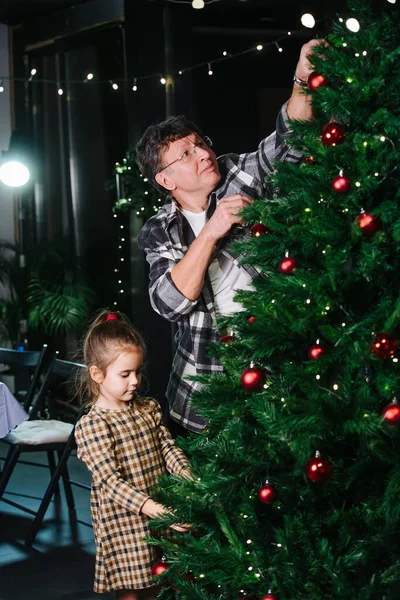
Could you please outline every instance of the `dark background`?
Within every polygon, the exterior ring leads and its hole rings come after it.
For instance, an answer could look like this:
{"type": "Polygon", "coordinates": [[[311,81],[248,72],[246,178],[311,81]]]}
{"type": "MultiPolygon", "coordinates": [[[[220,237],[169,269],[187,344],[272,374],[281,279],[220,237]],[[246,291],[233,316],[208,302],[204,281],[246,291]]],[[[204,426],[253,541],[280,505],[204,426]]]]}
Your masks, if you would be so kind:
{"type": "Polygon", "coordinates": [[[112,307],[117,299],[119,308],[128,313],[148,341],[150,392],[162,400],[168,375],[171,356],[171,327],[153,312],[148,302],[146,266],[134,240],[142,223],[133,215],[124,214],[113,220],[112,209],[116,194],[104,187],[113,176],[114,163],[122,159],[128,149],[133,149],[146,126],[171,114],[186,113],[213,140],[216,153],[253,151],[261,139],[274,130],[274,122],[280,106],[290,95],[293,75],[302,44],[314,37],[322,37],[329,29],[332,17],[344,6],[345,2],[310,0],[304,4],[289,0],[223,0],[207,4],[203,10],[194,10],[190,2],[141,0],[95,0],[70,2],[66,0],[2,0],[0,4],[0,22],[10,24],[11,86],[13,109],[13,128],[27,130],[32,141],[36,165],[35,184],[23,197],[24,227],[21,233],[26,252],[38,244],[62,244],[78,257],[99,298],[99,307],[112,307]],[[213,76],[208,75],[208,62],[221,57],[224,51],[234,55],[260,44],[264,45],[263,52],[253,52],[213,64],[213,76]],[[311,31],[301,26],[300,15],[311,11],[318,23],[311,31]],[[121,224],[130,233],[122,250],[117,249],[121,224]],[[161,86],[159,76],[146,77],[153,74],[171,74],[167,86],[161,86]],[[87,72],[96,74],[92,83],[82,84],[87,72]],[[109,81],[125,80],[115,93],[109,81]],[[118,293],[117,279],[123,280],[124,296],[118,293]],[[178,75],[178,71],[201,63],[203,65],[178,75]],[[34,66],[38,74],[29,82],[29,73],[34,66]],[[138,92],[131,91],[135,76],[138,80],[138,92]],[[57,86],[63,87],[64,96],[57,95],[57,86]],[[118,262],[121,251],[126,259],[122,265],[118,262]],[[279,53],[275,44],[276,39],[284,51],[279,53]],[[116,264],[121,268],[117,278],[115,271],[116,264]]]}

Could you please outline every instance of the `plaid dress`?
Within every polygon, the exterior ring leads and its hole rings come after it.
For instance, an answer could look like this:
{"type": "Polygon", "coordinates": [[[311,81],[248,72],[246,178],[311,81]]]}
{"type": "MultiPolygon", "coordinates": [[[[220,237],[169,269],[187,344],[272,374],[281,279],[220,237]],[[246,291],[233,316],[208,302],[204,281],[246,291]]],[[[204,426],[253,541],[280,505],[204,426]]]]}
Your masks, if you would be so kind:
{"type": "MultiPolygon", "coordinates": [[[[187,373],[199,375],[221,372],[223,368],[217,359],[208,355],[207,348],[210,342],[218,342],[220,338],[218,330],[211,282],[207,272],[200,296],[194,301],[187,299],[174,285],[171,275],[172,269],[185,255],[195,236],[187,220],[177,208],[172,198],[168,198],[165,204],[156,215],[146,222],[138,237],[138,246],[145,251],[150,270],[149,296],[153,309],[162,316],[177,325],[175,340],[176,348],[166,394],[169,404],[171,417],[192,432],[201,433],[205,422],[192,405],[191,398],[202,385],[186,377],[187,373]]],[[[257,152],[241,154],[228,154],[217,158],[222,179],[210,197],[206,218],[211,217],[220,199],[235,194],[242,194],[254,199],[272,197],[272,192],[268,184],[268,176],[273,172],[275,160],[298,163],[302,154],[290,146],[288,139],[289,129],[285,103],[277,117],[275,132],[260,142],[257,152]]],[[[217,243],[209,263],[221,254],[245,271],[252,279],[260,274],[250,265],[239,265],[243,257],[233,254],[232,242],[249,235],[246,227],[234,226],[230,233],[217,243]]]]}
{"type": "Polygon", "coordinates": [[[167,472],[180,475],[190,464],[171,436],[167,428],[162,425],[161,408],[155,400],[149,400],[149,407],[154,408],[153,412],[141,413],[133,402],[126,408],[115,410],[105,409],[93,406],[87,415],[82,417],[76,427],[75,436],[78,448],[78,457],[85,462],[92,475],[91,510],[96,546],[96,558],[94,591],[98,593],[123,589],[134,590],[151,587],[154,583],[150,569],[158,557],[160,551],[144,542],[144,537],[151,533],[148,524],[149,519],[140,513],[141,507],[150,495],[158,476],[167,472]]]}

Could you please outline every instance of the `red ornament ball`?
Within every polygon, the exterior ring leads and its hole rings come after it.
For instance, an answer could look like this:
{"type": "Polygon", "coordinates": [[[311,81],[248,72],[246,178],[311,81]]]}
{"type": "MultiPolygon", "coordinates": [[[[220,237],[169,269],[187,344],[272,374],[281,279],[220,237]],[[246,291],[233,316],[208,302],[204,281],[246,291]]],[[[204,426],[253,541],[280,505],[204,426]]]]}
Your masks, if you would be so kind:
{"type": "Polygon", "coordinates": [[[392,356],[395,352],[397,348],[397,342],[391,334],[384,332],[382,332],[375,335],[375,339],[371,347],[372,353],[379,358],[386,359],[392,356]]]}
{"type": "Polygon", "coordinates": [[[250,235],[253,237],[260,237],[269,233],[269,231],[266,226],[262,223],[257,223],[250,228],[250,235]]]}
{"type": "Polygon", "coordinates": [[[230,335],[226,335],[222,337],[221,336],[220,343],[226,345],[224,346],[229,346],[234,340],[234,336],[230,335]]]}
{"type": "Polygon", "coordinates": [[[346,130],[344,126],[338,123],[333,121],[333,122],[328,123],[323,127],[321,135],[321,139],[322,143],[326,146],[333,147],[341,144],[344,142],[346,135],[346,130]]]}
{"type": "Polygon", "coordinates": [[[309,355],[310,359],[318,359],[324,352],[323,348],[319,345],[317,344],[313,346],[312,346],[309,351],[309,355]]]}
{"type": "Polygon", "coordinates": [[[168,565],[166,561],[167,560],[162,559],[162,560],[154,564],[151,571],[153,576],[158,576],[163,574],[168,569],[168,565]]]}
{"type": "Polygon", "coordinates": [[[326,77],[324,75],[316,73],[317,72],[313,72],[309,75],[308,82],[308,86],[310,90],[314,91],[321,86],[326,86],[328,85],[328,81],[326,77]]]}
{"type": "Polygon", "coordinates": [[[256,321],[256,317],[255,316],[251,316],[248,318],[248,322],[250,323],[254,323],[256,321]]]}
{"type": "Polygon", "coordinates": [[[263,368],[258,367],[251,363],[250,367],[246,368],[243,372],[240,379],[242,387],[246,390],[250,392],[257,392],[262,390],[266,380],[265,372],[263,368]]]}
{"type": "Polygon", "coordinates": [[[305,158],[305,162],[308,164],[313,164],[315,160],[313,156],[306,156],[305,158]]]}
{"type": "Polygon", "coordinates": [[[261,597],[261,600],[278,600],[278,597],[275,595],[271,593],[267,593],[261,597]]]}
{"type": "Polygon", "coordinates": [[[258,497],[260,501],[264,504],[269,505],[273,503],[276,499],[277,496],[276,491],[274,487],[268,483],[265,483],[260,489],[258,492],[258,497]]]}
{"type": "Polygon", "coordinates": [[[306,474],[309,479],[314,482],[318,483],[322,483],[330,479],[332,475],[333,470],[333,466],[329,460],[321,457],[317,451],[316,456],[307,462],[306,469],[306,474]]]}
{"type": "Polygon", "coordinates": [[[370,237],[374,236],[377,231],[381,229],[381,223],[379,219],[370,214],[363,211],[356,219],[357,222],[362,233],[365,237],[370,237]]]}
{"type": "Polygon", "coordinates": [[[398,402],[394,402],[390,404],[389,404],[384,408],[383,412],[383,416],[386,421],[392,424],[396,425],[400,425],[400,405],[396,403],[398,402]]]}
{"type": "Polygon", "coordinates": [[[332,187],[335,192],[340,193],[347,193],[350,187],[350,180],[346,177],[343,175],[338,175],[332,182],[332,187]]]}
{"type": "Polygon", "coordinates": [[[286,275],[292,275],[296,267],[296,260],[292,257],[288,256],[281,260],[279,264],[279,268],[282,273],[286,275]]]}

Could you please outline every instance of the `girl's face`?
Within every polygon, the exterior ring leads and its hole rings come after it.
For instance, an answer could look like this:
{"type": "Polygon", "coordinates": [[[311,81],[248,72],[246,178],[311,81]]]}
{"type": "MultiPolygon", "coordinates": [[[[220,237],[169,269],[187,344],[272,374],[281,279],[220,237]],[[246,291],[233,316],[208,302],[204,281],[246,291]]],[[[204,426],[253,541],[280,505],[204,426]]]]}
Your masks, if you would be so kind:
{"type": "Polygon", "coordinates": [[[98,381],[100,390],[100,397],[114,406],[118,407],[122,407],[133,398],[136,390],[140,386],[141,380],[141,372],[143,364],[143,353],[141,349],[136,348],[122,351],[114,362],[107,367],[105,373],[102,373],[98,381]]]}

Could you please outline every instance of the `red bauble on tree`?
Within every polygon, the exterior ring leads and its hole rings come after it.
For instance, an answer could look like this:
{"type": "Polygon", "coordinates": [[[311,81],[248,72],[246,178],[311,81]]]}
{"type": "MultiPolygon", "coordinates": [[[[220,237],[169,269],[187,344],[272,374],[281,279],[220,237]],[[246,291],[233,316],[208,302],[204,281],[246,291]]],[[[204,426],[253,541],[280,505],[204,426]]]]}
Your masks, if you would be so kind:
{"type": "Polygon", "coordinates": [[[221,336],[220,343],[221,343],[225,345],[225,346],[229,346],[234,340],[234,336],[232,335],[226,335],[222,337],[221,336]]]}
{"type": "Polygon", "coordinates": [[[306,156],[305,158],[305,162],[308,164],[313,164],[315,162],[315,158],[314,157],[310,155],[311,156],[306,156]]]}
{"type": "Polygon", "coordinates": [[[365,237],[370,237],[374,236],[376,232],[380,230],[382,226],[380,220],[372,215],[364,211],[362,211],[356,220],[362,233],[365,237]]]}
{"type": "Polygon", "coordinates": [[[325,76],[321,74],[315,73],[317,72],[313,72],[309,75],[308,82],[308,86],[310,90],[314,91],[318,88],[322,86],[326,86],[330,84],[329,83],[325,76]]]}
{"type": "Polygon", "coordinates": [[[242,387],[246,390],[250,392],[257,392],[262,390],[266,380],[265,372],[262,368],[255,366],[254,362],[251,362],[249,367],[244,370],[242,374],[240,379],[242,387]]]}
{"type": "Polygon", "coordinates": [[[346,135],[346,130],[344,126],[334,121],[329,123],[328,123],[323,127],[321,135],[321,139],[322,143],[326,146],[333,147],[341,144],[344,142],[346,135]]]}
{"type": "Polygon", "coordinates": [[[270,592],[261,597],[261,600],[278,600],[278,597],[270,592]]]}
{"type": "Polygon", "coordinates": [[[250,323],[254,323],[256,321],[256,317],[255,316],[251,316],[248,318],[248,322],[250,323]]]}
{"type": "Polygon", "coordinates": [[[288,255],[286,255],[284,259],[281,260],[279,264],[279,268],[282,273],[286,275],[292,275],[296,267],[296,260],[288,255]]]}
{"type": "Polygon", "coordinates": [[[320,346],[319,341],[318,339],[316,343],[316,344],[309,349],[309,358],[315,360],[319,358],[324,352],[323,348],[320,346]]]}
{"type": "Polygon", "coordinates": [[[332,187],[335,192],[340,193],[347,193],[350,187],[350,180],[346,177],[344,176],[342,171],[341,170],[339,174],[332,182],[332,187]]]}
{"type": "Polygon", "coordinates": [[[390,404],[389,404],[384,408],[383,413],[382,413],[385,420],[389,423],[396,425],[400,425],[400,406],[397,402],[397,400],[395,400],[390,404]]]}
{"type": "Polygon", "coordinates": [[[321,457],[319,452],[317,451],[314,458],[310,459],[307,463],[306,468],[306,474],[309,479],[314,482],[318,483],[322,483],[330,479],[333,471],[333,467],[329,460],[321,457]]]}
{"type": "Polygon", "coordinates": [[[260,237],[268,234],[270,232],[269,231],[266,226],[262,223],[257,223],[250,228],[250,235],[253,237],[260,237]]]}
{"type": "Polygon", "coordinates": [[[269,505],[273,503],[276,499],[277,495],[275,489],[267,480],[263,486],[262,486],[258,492],[258,497],[260,501],[264,504],[269,505]]]}
{"type": "Polygon", "coordinates": [[[397,348],[397,342],[392,335],[386,332],[376,333],[374,341],[371,347],[372,353],[379,358],[386,359],[392,356],[395,352],[397,348]]]}
{"type": "Polygon", "coordinates": [[[166,561],[166,558],[163,556],[160,561],[154,564],[151,571],[153,576],[159,576],[163,574],[168,569],[168,565],[166,561]]]}

